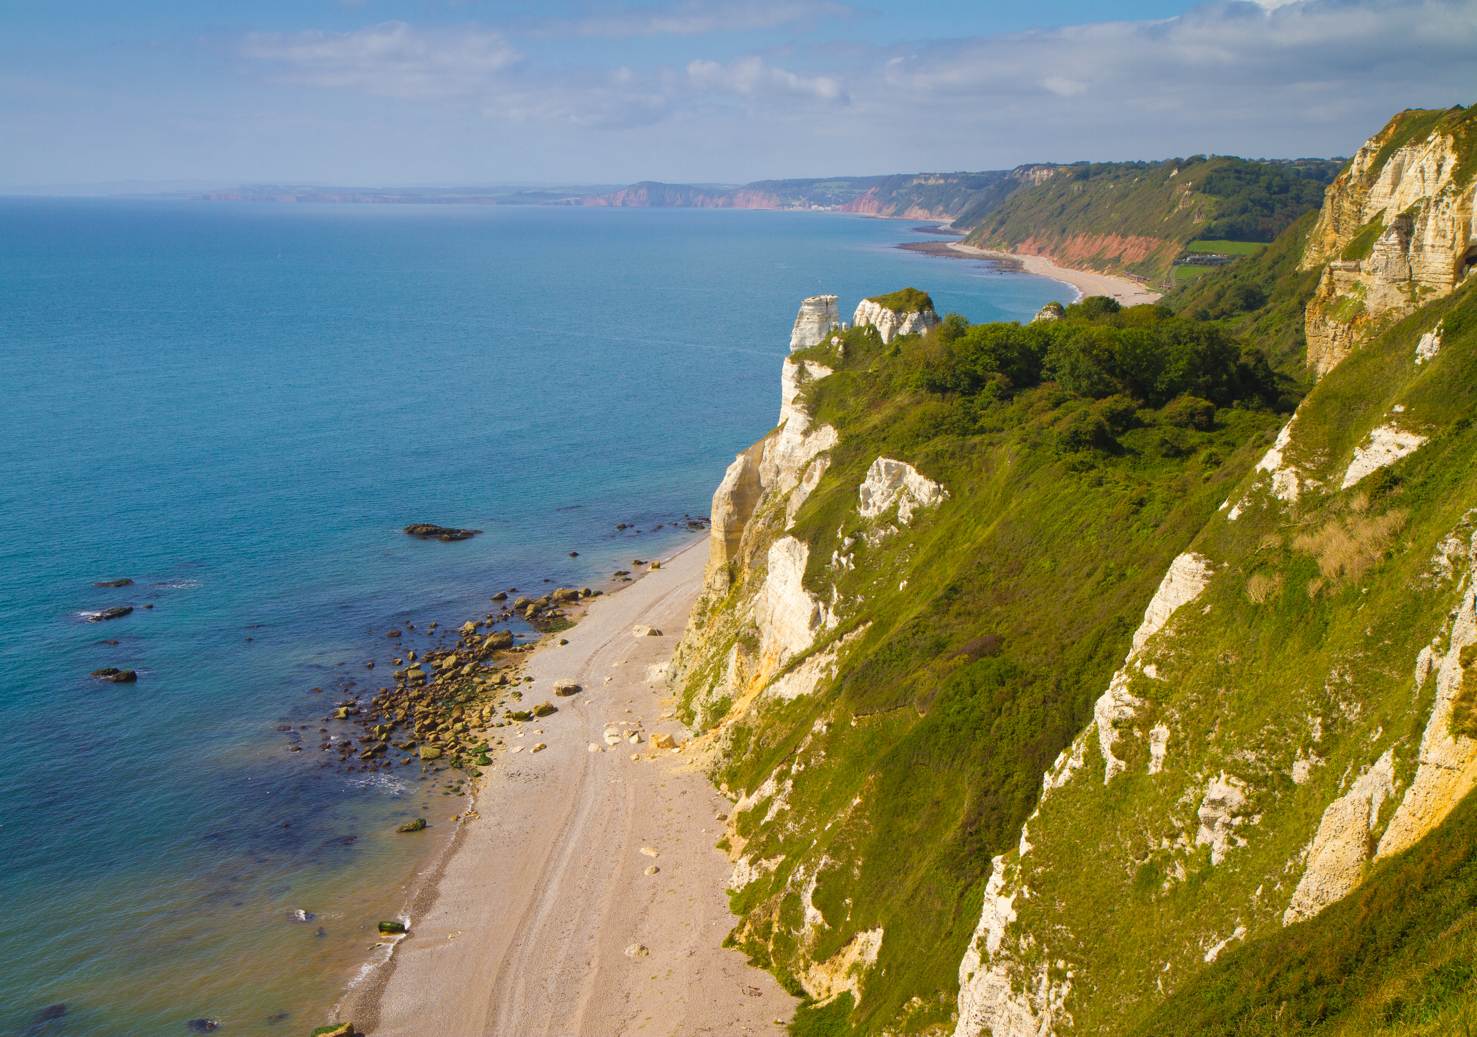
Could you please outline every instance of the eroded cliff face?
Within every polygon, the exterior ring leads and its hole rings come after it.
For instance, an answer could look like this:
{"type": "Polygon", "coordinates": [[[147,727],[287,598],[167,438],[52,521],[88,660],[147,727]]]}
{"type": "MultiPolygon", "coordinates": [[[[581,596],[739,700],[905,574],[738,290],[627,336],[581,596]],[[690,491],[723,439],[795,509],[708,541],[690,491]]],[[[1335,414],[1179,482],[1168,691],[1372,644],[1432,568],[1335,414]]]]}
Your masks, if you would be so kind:
{"type": "Polygon", "coordinates": [[[1413,846],[1438,827],[1477,785],[1477,726],[1469,719],[1477,694],[1477,485],[1465,436],[1475,341],[1461,359],[1451,356],[1448,312],[1472,313],[1477,303],[1461,281],[1471,229],[1471,144],[1439,131],[1402,142],[1400,120],[1367,145],[1332,189],[1305,261],[1326,270],[1308,315],[1309,361],[1324,377],[1221,510],[1169,569],[1121,667],[1097,701],[1093,718],[1043,778],[1040,800],[1015,849],[993,860],[974,939],[962,960],[956,1037],[1038,1037],[1049,1034],[1130,1032],[1133,1018],[1211,965],[1228,947],[1312,918],[1359,887],[1379,861],[1413,846]],[[1336,259],[1361,232],[1374,243],[1363,260],[1336,259]],[[1357,319],[1345,320],[1335,308],[1350,297],[1365,304],[1357,319]]]}
{"type": "Polygon", "coordinates": [[[1325,206],[1312,233],[1303,260],[1303,269],[1323,269],[1322,277],[1305,316],[1309,366],[1321,377],[1374,333],[1422,305],[1453,290],[1467,276],[1477,258],[1473,221],[1474,176],[1470,153],[1470,117],[1446,116],[1432,124],[1428,112],[1407,112],[1360,148],[1348,168],[1328,189],[1325,206]]]}
{"type": "Polygon", "coordinates": [[[890,343],[896,336],[922,333],[938,325],[939,319],[932,306],[899,312],[876,300],[866,299],[859,303],[853,317],[853,325],[857,327],[872,327],[876,329],[884,344],[890,343]]]}
{"type": "MultiPolygon", "coordinates": [[[[1417,844],[1477,788],[1477,475],[1471,417],[1477,398],[1477,288],[1455,279],[1440,287],[1436,247],[1406,250],[1413,296],[1399,302],[1398,263],[1358,268],[1376,298],[1392,300],[1286,421],[1266,414],[1195,517],[1135,542],[1156,561],[1071,553],[1113,498],[1071,518],[1003,515],[1032,482],[1021,443],[972,459],[980,481],[901,450],[858,451],[834,396],[882,353],[865,350],[932,326],[874,302],[857,308],[859,362],[851,362],[834,297],[805,300],[783,370],[779,427],[733,462],[715,498],[709,582],[680,648],[674,673],[707,764],[735,801],[726,826],[738,944],[817,1000],[844,997],[863,1008],[891,996],[889,1011],[857,1032],[999,1037],[1122,1033],[1237,946],[1312,920],[1361,886],[1381,861],[1417,844]],[[1095,566],[1123,567],[1102,589],[1133,584],[1098,640],[1112,646],[1085,687],[1058,681],[1073,720],[1026,733],[1005,724],[1027,673],[1013,661],[984,714],[932,715],[941,688],[1025,627],[990,627],[961,647],[897,615],[952,608],[966,585],[988,588],[970,601],[999,621],[998,605],[1049,586],[1053,601],[1031,612],[1031,637],[1051,645],[1028,665],[1060,675],[1058,654],[1090,641],[1075,630],[1049,643],[1041,625],[1095,566]],[[913,800],[902,790],[949,766],[912,727],[921,720],[988,727],[987,758],[1046,741],[1004,835],[975,836],[987,818],[932,792],[913,800]],[[928,903],[939,930],[934,946],[862,900],[897,883],[922,900],[938,895],[944,872],[968,886],[965,905],[928,903]],[[922,816],[946,803],[969,833],[939,861],[898,840],[916,821],[873,811],[882,797],[922,816]],[[970,565],[940,576],[962,536],[986,527],[970,565]],[[943,945],[958,985],[914,965],[943,945]],[[815,384],[841,429],[817,420],[806,403],[815,384]],[[897,696],[905,661],[927,674],[897,696]]],[[[1441,210],[1462,151],[1378,185],[1400,148],[1387,138],[1361,159],[1370,183],[1354,206],[1352,176],[1330,193],[1313,258],[1370,222],[1370,194],[1415,211],[1441,210]]],[[[971,760],[956,780],[981,783],[994,758],[971,760]]],[[[1091,485],[1036,498],[1065,509],[1091,485]]],[[[1102,591],[1077,600],[1075,610],[1097,609],[1102,591]]],[[[1425,231],[1390,241],[1437,240],[1425,231]]]]}
{"type": "MultiPolygon", "coordinates": [[[[672,674],[704,747],[710,767],[721,769],[734,726],[755,713],[808,697],[837,674],[868,623],[839,634],[834,629],[858,605],[839,593],[834,578],[852,566],[850,542],[827,559],[813,559],[810,542],[792,532],[797,513],[827,473],[837,430],[814,421],[804,401],[805,386],[832,375],[833,367],[814,358],[817,348],[841,352],[836,296],[816,296],[802,302],[791,338],[791,350],[807,350],[806,358],[787,357],[782,367],[780,415],[776,429],[733,461],[715,495],[706,585],[676,654],[672,674]]],[[[874,966],[886,932],[879,927],[854,932],[832,953],[820,953],[817,946],[832,924],[813,900],[824,871],[837,865],[823,853],[790,860],[757,858],[746,852],[745,825],[762,824],[776,829],[791,823],[787,794],[807,761],[807,740],[751,789],[737,789],[726,836],[735,862],[729,888],[739,897],[784,862],[790,874],[768,909],[751,914],[740,929],[752,938],[757,926],[778,925],[786,904],[799,903],[802,909],[798,927],[784,936],[786,969],[812,998],[849,995],[861,999],[864,975],[874,966]]],[[[949,500],[947,489],[901,459],[878,456],[859,483],[850,487],[848,511],[871,543],[879,543],[916,523],[949,500]]],[[[938,320],[932,311],[898,313],[881,307],[858,312],[858,322],[877,328],[886,341],[930,327],[938,320]]]]}

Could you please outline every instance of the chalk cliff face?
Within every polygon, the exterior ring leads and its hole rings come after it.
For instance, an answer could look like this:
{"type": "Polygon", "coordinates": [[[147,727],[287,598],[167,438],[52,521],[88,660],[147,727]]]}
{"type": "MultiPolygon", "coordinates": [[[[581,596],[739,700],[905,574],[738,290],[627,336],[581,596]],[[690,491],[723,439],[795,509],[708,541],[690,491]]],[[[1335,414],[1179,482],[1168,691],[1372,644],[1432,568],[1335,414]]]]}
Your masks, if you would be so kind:
{"type": "Polygon", "coordinates": [[[1473,227],[1474,169],[1464,158],[1473,117],[1448,115],[1432,123],[1428,113],[1404,113],[1361,147],[1347,169],[1328,188],[1326,202],[1302,260],[1304,269],[1323,269],[1318,289],[1307,310],[1306,329],[1309,365],[1320,377],[1356,348],[1359,342],[1420,306],[1453,290],[1477,262],[1477,238],[1473,227]]]}
{"type": "Polygon", "coordinates": [[[860,301],[854,314],[853,323],[855,327],[872,327],[877,330],[884,344],[889,343],[899,335],[922,333],[939,324],[939,319],[931,304],[926,307],[901,311],[891,308],[882,301],[871,299],[860,301]]]}

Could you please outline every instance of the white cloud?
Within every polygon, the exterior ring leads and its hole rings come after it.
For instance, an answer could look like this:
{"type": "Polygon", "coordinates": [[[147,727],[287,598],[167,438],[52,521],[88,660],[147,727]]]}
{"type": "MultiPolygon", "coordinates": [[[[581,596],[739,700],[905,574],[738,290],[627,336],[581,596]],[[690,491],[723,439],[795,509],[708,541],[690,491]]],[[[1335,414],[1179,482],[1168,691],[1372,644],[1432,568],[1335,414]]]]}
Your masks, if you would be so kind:
{"type": "Polygon", "coordinates": [[[241,52],[248,58],[272,64],[290,81],[321,87],[355,89],[380,96],[422,98],[473,94],[487,87],[495,75],[517,61],[519,56],[500,33],[474,28],[434,32],[420,31],[402,22],[391,21],[346,33],[306,32],[287,34],[253,33],[246,38],[241,52]]]}
{"type": "Polygon", "coordinates": [[[776,95],[799,96],[830,103],[846,104],[849,99],[847,91],[838,79],[828,76],[805,76],[770,64],[760,57],[751,56],[724,63],[708,60],[694,60],[687,65],[688,80],[699,89],[729,93],[747,97],[759,97],[776,95]]]}
{"type": "Polygon", "coordinates": [[[710,0],[687,0],[672,6],[634,8],[610,15],[595,15],[577,20],[551,23],[547,30],[554,33],[566,31],[581,35],[613,38],[663,35],[688,36],[724,32],[757,31],[851,15],[852,9],[833,0],[755,0],[733,3],[710,0]]]}
{"type": "Polygon", "coordinates": [[[925,49],[900,48],[878,63],[892,96],[875,102],[945,113],[966,105],[981,117],[989,112],[1020,119],[1023,105],[1034,105],[1034,119],[1088,114],[1121,132],[1136,134],[1191,123],[1204,127],[1204,140],[1215,142],[1217,124],[1285,123],[1300,119],[1311,125],[1331,112],[1373,108],[1390,114],[1405,106],[1469,101],[1477,88],[1477,0],[1250,0],[1209,4],[1168,20],[1107,22],[934,44],[925,49]]]}

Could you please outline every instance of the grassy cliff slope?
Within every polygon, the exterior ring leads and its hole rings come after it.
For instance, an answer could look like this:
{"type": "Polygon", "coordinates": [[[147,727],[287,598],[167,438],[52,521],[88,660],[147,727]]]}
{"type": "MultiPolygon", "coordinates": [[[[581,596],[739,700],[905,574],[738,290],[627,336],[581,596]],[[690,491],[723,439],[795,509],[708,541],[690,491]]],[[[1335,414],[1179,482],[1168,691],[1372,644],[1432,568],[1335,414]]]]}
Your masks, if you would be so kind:
{"type": "Polygon", "coordinates": [[[978,222],[966,240],[977,246],[1046,255],[1059,263],[1139,276],[1159,283],[1191,240],[1202,238],[1268,242],[1299,217],[1318,206],[1324,188],[1338,169],[1331,161],[1253,162],[1224,156],[1150,163],[1084,163],[1061,167],[1056,174],[1014,195],[978,222]]]}

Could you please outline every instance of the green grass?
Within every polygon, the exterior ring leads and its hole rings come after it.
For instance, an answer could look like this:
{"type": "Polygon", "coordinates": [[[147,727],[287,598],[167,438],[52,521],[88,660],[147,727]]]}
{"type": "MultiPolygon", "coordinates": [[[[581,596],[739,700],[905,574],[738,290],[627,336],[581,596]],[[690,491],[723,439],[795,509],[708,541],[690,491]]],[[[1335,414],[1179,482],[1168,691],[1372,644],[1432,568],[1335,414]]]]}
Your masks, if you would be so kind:
{"type": "Polygon", "coordinates": [[[1186,246],[1186,251],[1194,253],[1206,253],[1242,256],[1256,255],[1268,247],[1267,242],[1239,241],[1220,239],[1201,239],[1189,242],[1186,246]]]}
{"type": "Polygon", "coordinates": [[[1206,266],[1186,265],[1176,265],[1172,270],[1173,283],[1178,286],[1193,282],[1209,273],[1215,268],[1206,266]]]}
{"type": "Polygon", "coordinates": [[[923,311],[933,311],[934,305],[930,295],[916,288],[908,287],[883,295],[870,297],[868,301],[875,302],[884,308],[900,314],[923,311]]]}
{"type": "Polygon", "coordinates": [[[1317,216],[1311,212],[1289,228],[1264,250],[1213,270],[1201,278],[1179,285],[1161,301],[1165,305],[1194,319],[1219,322],[1234,333],[1259,344],[1279,370],[1295,380],[1302,380],[1306,347],[1302,312],[1318,281],[1318,271],[1300,271],[1298,267],[1309,232],[1317,216]]]}
{"type": "Polygon", "coordinates": [[[1369,257],[1376,242],[1385,229],[1383,212],[1358,230],[1341,252],[1340,258],[1345,261],[1361,261],[1369,257]]]}
{"type": "MultiPolygon", "coordinates": [[[[1446,884],[1403,913],[1377,897],[1330,916],[1323,939],[1348,975],[1334,972],[1322,950],[1305,969],[1280,920],[1301,874],[1301,859],[1326,807],[1386,750],[1393,756],[1398,788],[1408,787],[1434,694],[1432,681],[1417,692],[1412,673],[1418,652],[1445,631],[1461,598],[1458,575],[1434,576],[1430,559],[1447,536],[1471,537],[1469,509],[1477,497],[1477,427],[1477,294],[1471,287],[1396,324],[1329,373],[1301,405],[1287,456],[1310,479],[1294,510],[1254,490],[1237,521],[1212,520],[1192,544],[1215,564],[1216,575],[1193,608],[1177,613],[1165,638],[1150,647],[1158,679],[1137,678],[1130,687],[1143,704],[1117,730],[1125,772],[1106,786],[1096,738],[1088,739],[1083,771],[1048,801],[1030,828],[1031,852],[1018,861],[1030,898],[1016,900],[1018,932],[1034,934],[1034,943],[1008,949],[1024,969],[1062,959],[1079,977],[1067,1007],[1081,1033],[1243,1034],[1376,1032],[1386,1025],[1367,1013],[1345,1030],[1320,1028],[1343,998],[1362,998],[1381,981],[1405,991],[1387,1017],[1394,1033],[1457,1033],[1455,1007],[1474,992],[1452,993],[1445,940],[1453,939],[1452,963],[1470,959],[1477,923],[1434,917],[1428,930],[1410,930],[1426,908],[1457,897],[1446,884]],[[1337,489],[1354,446],[1397,405],[1432,438],[1421,450],[1350,490],[1337,489]],[[1249,823],[1219,866],[1196,841],[1197,811],[1209,777],[1225,772],[1245,783],[1249,823]],[[1210,980],[1203,954],[1242,926],[1252,947],[1270,947],[1227,986],[1210,980]],[[1410,346],[1438,320],[1447,328],[1442,353],[1416,368],[1410,346]],[[1161,723],[1169,731],[1168,751],[1158,772],[1148,773],[1149,732],[1161,723]],[[1320,761],[1299,784],[1292,780],[1294,762],[1313,753],[1320,761]],[[1157,1011],[1158,1002],[1178,988],[1193,992],[1157,1011]],[[1266,982],[1290,1003],[1285,1010],[1257,984],[1266,982]]],[[[1468,858],[1474,847],[1470,810],[1452,830],[1468,858]]],[[[1382,888],[1418,890],[1412,872],[1398,872],[1382,888]]]]}
{"type": "Polygon", "coordinates": [[[1446,1035],[1477,1032],[1477,804],[1477,796],[1470,795],[1435,832],[1403,854],[1381,863],[1361,888],[1312,919],[1234,950],[1151,1012],[1132,1031],[1142,1037],[1240,1037],[1367,1034],[1446,1035]]]}
{"type": "Polygon", "coordinates": [[[809,390],[815,418],[842,431],[830,470],[797,517],[793,533],[811,545],[809,581],[820,594],[833,578],[827,561],[859,527],[856,485],[878,455],[904,458],[947,487],[952,499],[905,535],[851,545],[856,567],[835,580],[841,600],[862,602],[829,637],[842,637],[866,624],[842,673],[820,694],[749,713],[728,727],[730,751],[715,778],[744,791],[802,759],[782,822],[765,823],[763,807],[737,815],[737,833],[752,859],[781,859],[776,871],[734,895],[737,946],[782,976],[838,953],[857,932],[881,927],[886,938],[843,1033],[915,1032],[947,1023],[990,856],[1011,846],[1040,791],[1040,775],[1085,722],[1168,562],[1208,518],[1283,418],[1250,397],[1266,386],[1246,373],[1237,343],[1201,342],[1199,326],[1156,309],[1085,305],[1051,325],[970,327],[952,319],[934,333],[885,346],[856,331],[846,333],[844,357],[826,356],[837,372],[809,390]],[[827,921],[808,945],[799,935],[798,869],[815,868],[824,859],[849,865],[821,869],[812,900],[827,921]],[[1180,394],[1191,384],[1218,400],[1187,406],[1180,394]]]}
{"type": "Polygon", "coordinates": [[[850,1028],[850,1015],[855,1003],[852,995],[848,992],[828,1002],[822,1003],[806,1000],[798,1007],[789,1031],[796,1037],[845,1037],[853,1032],[850,1028]]]}

